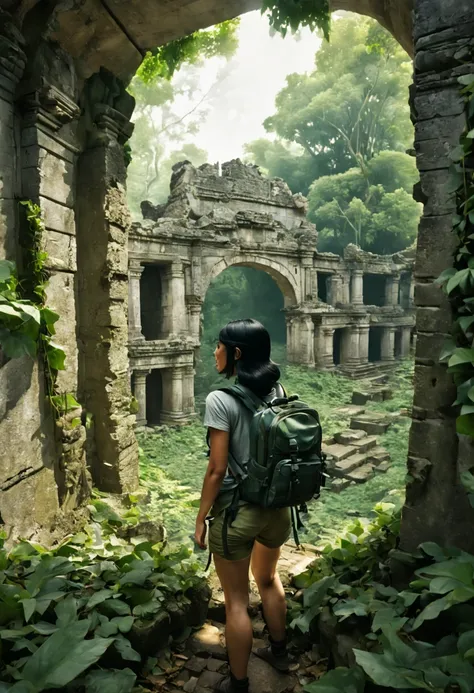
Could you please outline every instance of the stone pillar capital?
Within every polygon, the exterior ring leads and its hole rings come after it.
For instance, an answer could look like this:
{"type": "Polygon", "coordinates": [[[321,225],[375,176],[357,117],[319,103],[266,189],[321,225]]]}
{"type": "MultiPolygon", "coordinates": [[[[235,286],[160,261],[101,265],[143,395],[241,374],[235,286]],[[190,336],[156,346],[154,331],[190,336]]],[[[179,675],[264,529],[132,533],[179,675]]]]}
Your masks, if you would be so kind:
{"type": "Polygon", "coordinates": [[[42,76],[37,84],[28,84],[23,88],[18,100],[24,114],[24,125],[32,125],[36,124],[45,126],[54,132],[58,130],[64,125],[78,118],[80,114],[80,108],[74,101],[56,87],[51,85],[42,76]]]}
{"type": "Polygon", "coordinates": [[[129,267],[128,269],[130,278],[140,278],[144,270],[144,265],[140,264],[140,262],[141,261],[133,259],[129,261],[129,267]]]}
{"type": "Polygon", "coordinates": [[[166,271],[167,276],[171,278],[182,278],[184,275],[184,266],[183,262],[179,261],[173,261],[167,266],[166,271]]]}
{"type": "Polygon", "coordinates": [[[130,121],[136,100],[127,91],[122,81],[105,68],[100,68],[99,72],[91,76],[86,82],[83,93],[84,117],[85,126],[89,136],[89,145],[93,147],[109,145],[115,142],[122,145],[130,138],[133,132],[134,126],[130,121]]]}
{"type": "Polygon", "coordinates": [[[135,380],[141,380],[145,379],[146,381],[146,377],[151,373],[151,369],[135,369],[134,368],[133,373],[135,380]]]}

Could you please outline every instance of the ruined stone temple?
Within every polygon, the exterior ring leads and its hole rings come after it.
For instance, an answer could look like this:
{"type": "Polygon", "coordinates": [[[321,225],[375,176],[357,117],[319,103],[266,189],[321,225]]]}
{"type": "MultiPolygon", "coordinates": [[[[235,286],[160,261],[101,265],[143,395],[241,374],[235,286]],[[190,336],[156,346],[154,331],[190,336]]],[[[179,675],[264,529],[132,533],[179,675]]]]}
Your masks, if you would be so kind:
{"type": "Polygon", "coordinates": [[[22,535],[50,541],[78,524],[92,484],[113,492],[131,491],[138,485],[138,450],[134,430],[136,422],[130,383],[131,370],[144,419],[147,379],[163,392],[160,411],[151,415],[175,421],[192,411],[192,358],[199,339],[199,306],[209,282],[228,265],[249,263],[271,273],[284,295],[291,360],[361,372],[370,361],[387,361],[407,350],[413,287],[416,318],[415,392],[408,461],[409,481],[400,542],[407,551],[426,539],[474,549],[473,513],[459,479],[459,473],[473,465],[473,440],[456,434],[455,386],[438,357],[452,323],[449,304],[434,280],[451,265],[457,239],[451,228],[456,201],[448,186],[450,155],[466,125],[465,104],[457,77],[474,72],[474,2],[468,0],[330,0],[331,9],[348,9],[373,16],[391,32],[414,58],[414,85],[409,97],[416,129],[415,151],[421,181],[415,194],[424,206],[411,285],[410,257],[374,258],[351,249],[343,260],[315,252],[314,231],[304,220],[304,207],[281,186],[231,164],[220,173],[209,167],[196,171],[187,166],[176,171],[170,205],[139,225],[131,227],[126,201],[126,165],[123,149],[132,132],[133,99],[125,88],[148,50],[191,32],[260,7],[260,0],[0,0],[0,256],[22,265],[20,200],[31,199],[40,205],[45,228],[41,242],[48,254],[48,305],[60,314],[55,340],[67,350],[66,370],[58,372],[57,391],[75,394],[83,409],[94,416],[90,428],[71,424],[72,411],[55,418],[46,395],[42,359],[0,359],[0,516],[10,538],[22,535]],[[150,301],[154,290],[162,292],[160,301],[150,301]],[[186,199],[179,195],[183,185],[191,192],[186,199]],[[130,341],[128,311],[129,289],[131,294],[130,341]]]}
{"type": "Polygon", "coordinates": [[[360,377],[409,355],[413,322],[412,272],[415,251],[384,257],[364,252],[353,246],[347,247],[344,258],[334,254],[317,252],[317,235],[314,226],[306,218],[306,200],[299,195],[293,195],[284,181],[263,178],[257,167],[236,160],[224,164],[220,173],[218,166],[204,165],[197,169],[188,162],[175,165],[171,183],[171,193],[167,204],[155,207],[147,202],[142,205],[145,221],[132,225],[129,236],[129,289],[130,367],[133,374],[133,389],[139,408],[137,423],[174,423],[188,420],[193,413],[194,352],[199,345],[201,306],[210,282],[230,266],[255,267],[272,276],[283,294],[287,329],[288,362],[326,369],[338,368],[348,374],[360,377]]]}

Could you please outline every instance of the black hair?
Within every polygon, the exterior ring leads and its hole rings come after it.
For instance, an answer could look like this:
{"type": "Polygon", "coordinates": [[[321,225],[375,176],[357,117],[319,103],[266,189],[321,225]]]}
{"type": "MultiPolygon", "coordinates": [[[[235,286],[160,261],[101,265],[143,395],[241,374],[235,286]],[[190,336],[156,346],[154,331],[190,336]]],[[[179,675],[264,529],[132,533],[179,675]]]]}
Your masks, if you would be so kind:
{"type": "Polygon", "coordinates": [[[222,373],[229,379],[237,372],[238,382],[260,396],[266,396],[280,379],[280,371],[277,365],[270,360],[271,349],[271,341],[269,333],[261,323],[253,319],[230,321],[219,333],[219,342],[226,346],[227,358],[226,366],[222,373]],[[235,353],[237,346],[241,352],[241,357],[236,360],[235,353]]]}

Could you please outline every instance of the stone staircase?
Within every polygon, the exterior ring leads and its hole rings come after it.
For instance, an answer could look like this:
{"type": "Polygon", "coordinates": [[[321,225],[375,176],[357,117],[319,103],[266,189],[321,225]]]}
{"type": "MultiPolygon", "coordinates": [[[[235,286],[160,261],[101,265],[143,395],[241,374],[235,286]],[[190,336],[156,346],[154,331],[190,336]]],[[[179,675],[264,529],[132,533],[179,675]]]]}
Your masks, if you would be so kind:
{"type": "Polygon", "coordinates": [[[365,483],[377,473],[384,473],[389,469],[391,462],[390,455],[386,449],[379,445],[378,439],[374,433],[383,433],[387,430],[391,423],[385,415],[367,414],[359,414],[351,419],[351,429],[337,433],[323,445],[323,451],[327,456],[328,475],[331,477],[330,490],[339,492],[351,484],[365,483]]]}

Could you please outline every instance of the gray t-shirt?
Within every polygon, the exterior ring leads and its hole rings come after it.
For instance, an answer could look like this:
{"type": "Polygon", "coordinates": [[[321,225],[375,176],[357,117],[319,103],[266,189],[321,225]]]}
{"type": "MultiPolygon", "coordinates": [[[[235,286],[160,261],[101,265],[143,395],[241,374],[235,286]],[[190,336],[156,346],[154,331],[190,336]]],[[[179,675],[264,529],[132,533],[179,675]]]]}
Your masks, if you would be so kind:
{"type": "MultiPolygon", "coordinates": [[[[212,392],[207,396],[204,420],[204,425],[208,428],[229,432],[229,446],[231,454],[240,464],[244,464],[248,461],[250,442],[250,426],[253,416],[252,412],[248,409],[234,396],[222,391],[217,390],[212,392]]],[[[226,477],[223,482],[222,489],[229,489],[235,487],[235,481],[228,468],[226,477]]],[[[274,388],[264,399],[268,402],[277,395],[274,388]]]]}

